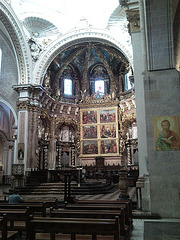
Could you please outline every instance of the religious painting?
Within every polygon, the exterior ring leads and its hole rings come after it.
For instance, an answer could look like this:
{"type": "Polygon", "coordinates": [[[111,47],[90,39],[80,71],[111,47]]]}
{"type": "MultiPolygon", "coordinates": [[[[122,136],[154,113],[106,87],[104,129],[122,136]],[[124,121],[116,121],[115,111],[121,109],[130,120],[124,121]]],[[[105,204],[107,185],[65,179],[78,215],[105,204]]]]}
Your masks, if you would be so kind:
{"type": "Polygon", "coordinates": [[[107,123],[116,122],[116,109],[109,109],[107,110],[101,110],[100,113],[100,123],[107,123]]]}
{"type": "Polygon", "coordinates": [[[98,142],[96,141],[90,140],[92,141],[83,141],[83,154],[98,154],[98,142]]]}
{"type": "Polygon", "coordinates": [[[83,124],[93,124],[97,123],[97,111],[83,111],[82,118],[82,120],[83,124]]]}
{"type": "Polygon", "coordinates": [[[90,139],[97,138],[97,126],[84,126],[83,129],[82,133],[83,135],[83,139],[90,139]]]}
{"type": "Polygon", "coordinates": [[[116,125],[114,124],[108,124],[104,125],[105,124],[101,125],[100,130],[100,137],[103,138],[116,138],[116,125]]]}
{"type": "Polygon", "coordinates": [[[154,117],[153,121],[154,123],[154,128],[155,146],[155,150],[158,151],[165,151],[176,150],[180,150],[180,137],[179,124],[179,120],[178,116],[161,116],[159,117],[154,117]]]}
{"type": "Polygon", "coordinates": [[[100,153],[103,154],[108,154],[117,153],[117,144],[116,140],[104,140],[102,141],[101,142],[101,146],[100,153]]]}
{"type": "Polygon", "coordinates": [[[80,111],[81,137],[81,155],[97,156],[98,155],[100,156],[101,154],[106,155],[110,155],[110,154],[114,155],[118,155],[119,153],[118,138],[118,117],[117,112],[118,108],[119,107],[116,106],[112,107],[106,107],[98,108],[94,110],[94,108],[85,109],[81,109],[80,111]]]}

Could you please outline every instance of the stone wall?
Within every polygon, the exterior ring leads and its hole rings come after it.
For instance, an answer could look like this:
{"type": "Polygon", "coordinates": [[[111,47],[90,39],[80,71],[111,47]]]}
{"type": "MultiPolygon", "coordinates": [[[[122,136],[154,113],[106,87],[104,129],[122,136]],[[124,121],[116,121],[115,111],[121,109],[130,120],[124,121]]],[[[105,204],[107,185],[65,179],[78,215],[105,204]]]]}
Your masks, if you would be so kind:
{"type": "Polygon", "coordinates": [[[148,77],[145,81],[145,96],[146,112],[147,134],[148,161],[148,165],[150,180],[151,209],[151,213],[158,213],[165,217],[180,217],[180,203],[179,198],[180,190],[178,184],[180,181],[180,176],[179,172],[180,166],[180,151],[156,151],[155,146],[154,132],[153,123],[153,117],[162,116],[179,116],[180,110],[180,83],[179,79],[180,75],[176,70],[166,70],[162,71],[158,71],[154,72],[148,74],[148,77]]]}
{"type": "Polygon", "coordinates": [[[5,38],[0,34],[0,47],[2,51],[2,61],[0,77],[0,97],[6,101],[11,105],[12,105],[15,110],[16,108],[17,93],[13,90],[12,86],[18,83],[18,74],[16,58],[13,52],[13,50],[12,48],[5,38]]]}
{"type": "Polygon", "coordinates": [[[154,1],[156,0],[145,0],[144,11],[147,25],[145,25],[145,30],[146,34],[144,36],[146,48],[147,64],[144,68],[143,77],[144,92],[145,114],[147,145],[147,169],[149,173],[149,192],[146,190],[147,184],[144,185],[145,187],[143,191],[143,208],[146,209],[147,199],[149,196],[149,205],[151,213],[156,213],[163,217],[180,217],[180,203],[179,198],[180,190],[177,183],[180,181],[179,171],[180,167],[180,151],[156,151],[153,121],[153,117],[168,116],[180,116],[180,74],[175,69],[174,59],[173,36],[172,5],[172,1],[168,0],[154,1]]]}

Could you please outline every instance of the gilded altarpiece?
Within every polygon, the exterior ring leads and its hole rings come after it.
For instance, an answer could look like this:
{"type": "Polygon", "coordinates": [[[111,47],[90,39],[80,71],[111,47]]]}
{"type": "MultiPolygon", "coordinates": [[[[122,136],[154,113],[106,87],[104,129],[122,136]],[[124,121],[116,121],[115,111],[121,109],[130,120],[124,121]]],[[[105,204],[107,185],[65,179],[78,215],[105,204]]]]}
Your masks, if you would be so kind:
{"type": "Polygon", "coordinates": [[[83,157],[94,156],[119,156],[119,146],[118,123],[118,107],[105,107],[101,108],[97,108],[81,109],[80,112],[81,139],[81,156],[83,157]]]}

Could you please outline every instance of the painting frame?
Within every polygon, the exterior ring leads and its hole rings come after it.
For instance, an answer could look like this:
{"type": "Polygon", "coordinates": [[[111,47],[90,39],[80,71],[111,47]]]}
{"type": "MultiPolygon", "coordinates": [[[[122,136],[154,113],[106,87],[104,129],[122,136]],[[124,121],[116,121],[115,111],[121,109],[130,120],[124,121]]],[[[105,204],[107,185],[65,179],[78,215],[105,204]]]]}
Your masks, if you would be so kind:
{"type": "Polygon", "coordinates": [[[103,108],[105,109],[101,109],[100,112],[100,123],[111,123],[116,122],[117,116],[117,110],[114,108],[103,108]]]}
{"type": "Polygon", "coordinates": [[[119,147],[118,140],[116,139],[103,139],[105,140],[101,140],[100,151],[100,153],[102,156],[107,155],[117,155],[117,154],[119,151],[119,147]]]}
{"type": "Polygon", "coordinates": [[[83,155],[89,155],[87,156],[92,155],[98,155],[98,150],[99,152],[98,148],[99,149],[98,145],[99,145],[97,140],[85,140],[83,141],[82,142],[82,151],[83,155]]]}
{"type": "Polygon", "coordinates": [[[96,124],[98,120],[97,119],[97,110],[91,109],[87,109],[89,110],[82,111],[81,114],[81,123],[84,124],[89,124],[87,125],[92,124],[96,124]]]}
{"type": "Polygon", "coordinates": [[[91,139],[97,139],[98,137],[97,125],[84,125],[86,126],[82,126],[82,131],[81,129],[82,137],[80,137],[84,140],[91,139]]]}
{"type": "Polygon", "coordinates": [[[100,127],[100,138],[116,138],[116,133],[117,135],[116,131],[117,133],[116,126],[117,128],[116,124],[112,123],[114,124],[101,124],[100,127]]]}
{"type": "Polygon", "coordinates": [[[180,150],[180,137],[179,120],[179,116],[158,116],[153,118],[154,135],[155,151],[169,151],[180,150]]]}
{"type": "Polygon", "coordinates": [[[81,131],[80,135],[81,139],[81,152],[80,157],[87,157],[108,156],[119,156],[119,139],[118,118],[118,106],[114,106],[110,107],[100,107],[96,109],[92,108],[86,109],[80,109],[80,131],[81,131]],[[109,143],[113,142],[115,145],[114,149],[117,149],[112,151],[108,150],[106,153],[101,151],[101,145],[103,141],[107,141],[107,143],[109,143]],[[91,130],[95,129],[97,130],[97,134],[94,138],[89,135],[89,137],[84,137],[84,130],[87,129],[91,129],[91,130]],[[98,150],[94,151],[90,150],[92,146],[88,146],[88,142],[89,140],[89,143],[96,144],[98,150]],[[110,128],[110,132],[108,136],[104,137],[103,138],[102,131],[103,127],[105,130],[109,130],[110,128]],[[97,121],[93,122],[92,117],[95,114],[97,114],[97,121]],[[105,120],[100,119],[103,113],[105,117],[106,115],[105,120]],[[85,115],[86,115],[87,119],[83,120],[85,115]],[[89,118],[88,114],[92,115],[89,118]]]}

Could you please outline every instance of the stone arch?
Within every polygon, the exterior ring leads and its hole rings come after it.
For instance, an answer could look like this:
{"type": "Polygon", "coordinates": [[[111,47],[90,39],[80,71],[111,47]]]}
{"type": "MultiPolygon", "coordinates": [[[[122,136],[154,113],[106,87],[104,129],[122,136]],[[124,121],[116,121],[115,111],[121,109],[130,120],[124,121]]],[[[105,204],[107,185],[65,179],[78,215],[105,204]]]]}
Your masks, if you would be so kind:
{"type": "Polygon", "coordinates": [[[16,127],[18,122],[17,115],[14,109],[11,105],[12,104],[10,104],[5,100],[1,98],[0,99],[0,105],[2,103],[8,107],[12,112],[14,117],[15,123],[15,125],[16,127]]]}
{"type": "Polygon", "coordinates": [[[6,1],[2,0],[0,3],[0,19],[4,25],[10,37],[13,44],[14,51],[17,59],[19,74],[19,79],[18,83],[21,84],[27,84],[31,82],[32,63],[31,58],[30,51],[21,25],[19,21],[14,13],[6,1]]]}
{"type": "Polygon", "coordinates": [[[97,41],[101,41],[102,43],[107,44],[114,47],[122,53],[128,60],[132,67],[133,67],[133,58],[132,53],[130,53],[126,46],[119,42],[111,35],[110,35],[108,31],[102,31],[94,29],[89,29],[85,30],[80,30],[72,32],[63,36],[52,43],[47,49],[40,57],[38,62],[35,67],[33,78],[35,82],[33,83],[36,84],[42,84],[43,80],[43,78],[46,72],[48,67],[53,60],[58,54],[58,53],[75,44],[81,43],[89,41],[93,42],[97,41]]]}
{"type": "Polygon", "coordinates": [[[16,156],[17,146],[17,140],[16,142],[17,134],[17,123],[18,125],[17,115],[15,111],[11,105],[6,101],[4,99],[0,99],[0,109],[2,109],[5,114],[4,116],[6,117],[7,121],[7,123],[8,131],[5,131],[5,130],[0,123],[0,157],[1,155],[0,164],[0,182],[1,180],[1,168],[3,172],[3,175],[8,176],[12,175],[11,174],[11,169],[13,161],[14,156],[16,156]]]}
{"type": "MultiPolygon", "coordinates": [[[[80,130],[78,122],[70,117],[65,117],[67,118],[62,118],[57,121],[56,125],[55,134],[56,134],[61,127],[65,126],[72,127],[76,134],[75,139],[77,153],[80,153],[80,130]]],[[[57,135],[56,138],[57,140],[57,135]]]]}
{"type": "Polygon", "coordinates": [[[3,179],[2,180],[3,176],[4,175],[8,175],[8,168],[9,164],[7,163],[8,161],[8,155],[9,147],[13,147],[12,146],[8,140],[8,136],[2,131],[0,129],[0,184],[2,183],[3,179]]]}
{"type": "MultiPolygon", "coordinates": [[[[75,120],[70,117],[66,117],[68,118],[62,118],[59,120],[58,121],[56,125],[55,133],[63,126],[65,126],[72,127],[75,132],[77,133],[79,132],[79,126],[76,120],[75,120]]],[[[77,134],[76,138],[78,138],[78,134],[77,134]]]]}

